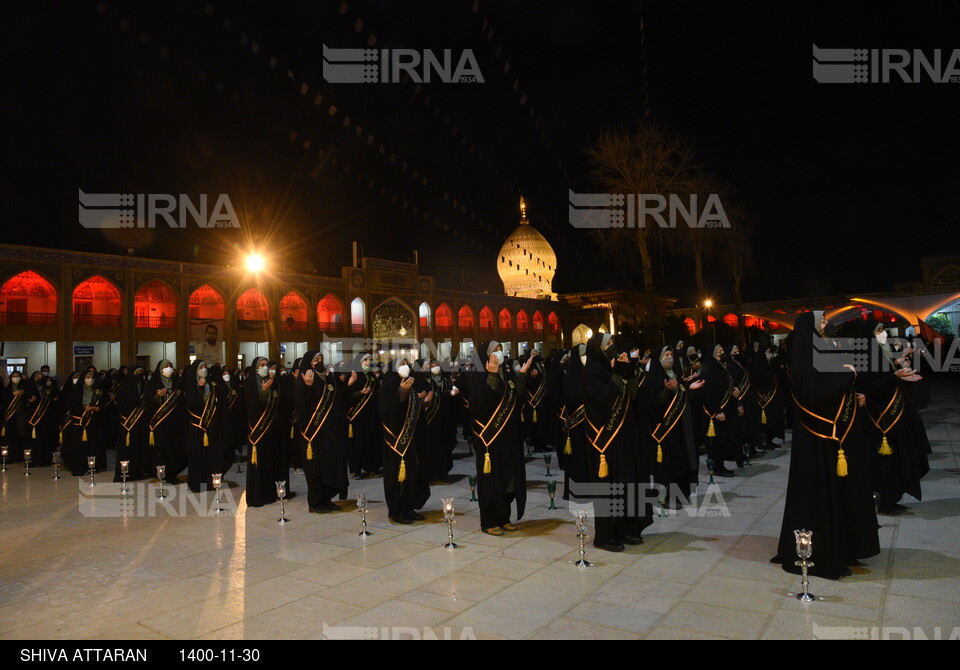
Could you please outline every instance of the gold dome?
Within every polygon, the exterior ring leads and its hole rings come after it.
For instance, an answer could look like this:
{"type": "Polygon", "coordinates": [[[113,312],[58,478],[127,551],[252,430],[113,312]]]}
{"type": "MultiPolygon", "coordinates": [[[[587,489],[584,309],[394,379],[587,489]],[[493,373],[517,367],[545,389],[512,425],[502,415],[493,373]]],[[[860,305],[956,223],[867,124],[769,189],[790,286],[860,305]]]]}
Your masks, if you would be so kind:
{"type": "Polygon", "coordinates": [[[556,255],[546,238],[530,225],[526,215],[526,204],[522,196],[520,202],[521,214],[520,225],[506,240],[500,251],[498,261],[498,270],[506,295],[530,298],[557,299],[552,290],[552,282],[556,269],[556,255]]]}

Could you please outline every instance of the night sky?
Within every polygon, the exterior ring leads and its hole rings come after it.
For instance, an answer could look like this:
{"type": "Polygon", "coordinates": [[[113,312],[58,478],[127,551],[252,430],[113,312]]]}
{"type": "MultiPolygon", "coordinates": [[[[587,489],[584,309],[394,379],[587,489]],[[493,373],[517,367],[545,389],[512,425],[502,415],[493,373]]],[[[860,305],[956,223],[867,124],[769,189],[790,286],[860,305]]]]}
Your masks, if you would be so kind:
{"type": "MultiPolygon", "coordinates": [[[[418,248],[422,269],[445,287],[502,292],[494,261],[501,244],[517,223],[519,194],[526,196],[531,220],[558,252],[557,291],[643,286],[639,273],[611,269],[589,235],[567,224],[567,191],[593,192],[583,152],[604,126],[633,123],[645,114],[644,84],[649,94],[649,119],[691,139],[708,168],[733,186],[758,227],[751,244],[755,263],[742,287],[745,300],[890,290],[895,282],[920,280],[920,257],[959,252],[960,84],[819,84],[811,77],[811,47],[959,49],[955,9],[912,3],[882,8],[874,3],[785,6],[778,3],[649,1],[641,2],[480,2],[476,13],[471,0],[331,2],[78,2],[5,4],[0,44],[3,54],[4,242],[114,253],[131,246],[139,256],[235,264],[242,249],[264,248],[274,265],[335,276],[351,261],[351,241],[359,240],[366,255],[404,261],[418,248]],[[90,193],[228,193],[240,216],[241,230],[98,231],[84,229],[77,221],[77,189],[90,193]],[[364,48],[373,34],[378,48],[473,50],[486,82],[480,84],[340,84],[322,81],[322,46],[364,48]]],[[[659,291],[691,304],[697,297],[689,261],[665,255],[656,272],[659,291]]],[[[706,279],[717,301],[733,298],[720,259],[709,259],[706,279]]]]}

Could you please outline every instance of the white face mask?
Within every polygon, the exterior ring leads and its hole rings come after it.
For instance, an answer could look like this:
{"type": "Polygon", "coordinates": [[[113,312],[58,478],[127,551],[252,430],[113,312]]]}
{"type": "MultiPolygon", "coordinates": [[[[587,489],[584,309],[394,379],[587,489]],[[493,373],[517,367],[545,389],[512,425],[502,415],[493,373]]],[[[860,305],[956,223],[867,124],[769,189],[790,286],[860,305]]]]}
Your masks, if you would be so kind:
{"type": "Polygon", "coordinates": [[[206,378],[208,374],[208,369],[205,367],[201,367],[203,368],[199,368],[197,372],[197,376],[201,378],[206,378]]]}
{"type": "Polygon", "coordinates": [[[635,350],[630,352],[630,358],[635,359],[639,358],[639,350],[635,350]]]}
{"type": "Polygon", "coordinates": [[[876,338],[878,342],[882,345],[886,344],[887,340],[887,331],[881,331],[876,334],[876,338]]]}
{"type": "Polygon", "coordinates": [[[431,373],[434,375],[440,375],[442,370],[439,366],[434,366],[432,367],[431,368],[431,373]]]}
{"type": "Polygon", "coordinates": [[[580,357],[582,365],[585,366],[586,364],[587,358],[586,354],[584,354],[580,356],[580,357]]]}
{"type": "Polygon", "coordinates": [[[494,353],[496,356],[500,365],[502,365],[504,361],[505,355],[503,351],[495,351],[494,353]]]}
{"type": "Polygon", "coordinates": [[[19,383],[21,381],[21,377],[19,376],[11,376],[11,382],[15,383],[19,383]]]}
{"type": "Polygon", "coordinates": [[[771,353],[766,353],[766,358],[770,363],[774,359],[774,355],[771,353]]]}
{"type": "Polygon", "coordinates": [[[333,366],[329,366],[327,369],[328,373],[333,374],[334,372],[334,368],[333,366]]]}
{"type": "Polygon", "coordinates": [[[410,367],[407,365],[402,365],[396,370],[402,379],[408,378],[410,371],[410,367]]]}
{"type": "Polygon", "coordinates": [[[662,360],[662,365],[664,369],[669,370],[673,368],[673,357],[667,357],[662,360]]]}
{"type": "Polygon", "coordinates": [[[169,366],[162,368],[161,373],[163,376],[168,378],[172,376],[174,369],[170,366],[169,366]]]}
{"type": "Polygon", "coordinates": [[[271,378],[276,376],[276,369],[269,369],[268,373],[271,378]]]}
{"type": "Polygon", "coordinates": [[[94,383],[94,379],[92,378],[85,378],[84,381],[85,386],[90,387],[92,387],[94,383]]]}
{"type": "Polygon", "coordinates": [[[223,377],[223,381],[226,382],[230,382],[231,377],[230,374],[224,374],[223,377]]]}
{"type": "Polygon", "coordinates": [[[257,375],[262,378],[266,378],[268,376],[269,372],[267,366],[262,366],[257,368],[257,375]]]}

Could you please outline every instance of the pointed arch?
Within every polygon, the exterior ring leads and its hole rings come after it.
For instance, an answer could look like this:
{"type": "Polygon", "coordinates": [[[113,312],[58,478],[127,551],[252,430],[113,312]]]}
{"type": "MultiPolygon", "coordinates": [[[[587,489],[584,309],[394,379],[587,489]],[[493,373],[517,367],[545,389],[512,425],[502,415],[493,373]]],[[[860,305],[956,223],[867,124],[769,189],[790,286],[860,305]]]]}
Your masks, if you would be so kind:
{"type": "Polygon", "coordinates": [[[119,289],[110,281],[99,275],[94,275],[77,286],[73,292],[73,321],[75,326],[109,327],[120,327],[121,296],[119,289]]]}
{"type": "Polygon", "coordinates": [[[304,331],[307,327],[307,303],[304,297],[296,291],[292,290],[281,299],[279,306],[281,325],[281,329],[288,331],[304,331]]]}
{"type": "Polygon", "coordinates": [[[0,325],[15,325],[32,326],[57,325],[57,292],[53,284],[39,274],[31,270],[27,270],[8,279],[0,288],[0,325]]]}
{"type": "Polygon", "coordinates": [[[153,279],[142,285],[134,296],[135,328],[176,328],[178,301],[176,291],[167,283],[158,279],[153,279]]]}

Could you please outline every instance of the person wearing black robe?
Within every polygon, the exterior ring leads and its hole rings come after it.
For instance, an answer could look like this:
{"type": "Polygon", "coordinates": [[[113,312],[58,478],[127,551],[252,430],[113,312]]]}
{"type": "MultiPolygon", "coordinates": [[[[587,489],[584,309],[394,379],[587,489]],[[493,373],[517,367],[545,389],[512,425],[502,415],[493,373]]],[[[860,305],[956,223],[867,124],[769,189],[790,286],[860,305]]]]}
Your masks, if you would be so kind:
{"type": "Polygon", "coordinates": [[[195,493],[212,489],[212,474],[221,472],[224,459],[223,426],[226,416],[226,385],[222,382],[219,365],[210,366],[198,357],[186,371],[184,378],[184,397],[187,424],[186,428],[188,464],[187,480],[189,489],[195,493]]]}
{"type": "Polygon", "coordinates": [[[120,422],[115,400],[123,379],[119,370],[112,368],[108,371],[102,372],[101,384],[106,396],[101,418],[104,428],[104,439],[109,448],[116,448],[118,439],[120,422]]]}
{"type": "MultiPolygon", "coordinates": [[[[586,349],[587,362],[581,378],[583,400],[586,412],[587,474],[591,483],[633,487],[645,496],[651,473],[645,467],[646,455],[641,453],[641,442],[634,413],[637,396],[637,366],[631,364],[628,353],[618,354],[610,334],[597,333],[588,341],[586,349]]],[[[599,548],[616,552],[625,550],[624,544],[642,544],[641,532],[653,522],[646,503],[641,511],[627,494],[628,505],[622,516],[613,511],[596,514],[595,522],[594,545],[599,548]]]]}
{"type": "MultiPolygon", "coordinates": [[[[701,380],[700,373],[701,363],[699,350],[693,346],[687,346],[684,353],[681,357],[683,361],[684,374],[682,378],[684,383],[688,385],[688,405],[693,431],[694,445],[700,454],[705,444],[706,425],[699,386],[695,389],[690,386],[695,382],[701,380]]],[[[680,354],[676,350],[675,356],[680,354]]]]}
{"type": "Polygon", "coordinates": [[[301,359],[295,387],[295,408],[300,456],[307,485],[308,510],[312,513],[334,512],[341,508],[332,500],[335,495],[345,498],[348,488],[346,448],[347,444],[347,412],[352,396],[352,386],[365,383],[354,373],[346,380],[325,368],[320,351],[311,350],[301,359]]]}
{"type": "Polygon", "coordinates": [[[784,397],[788,390],[781,386],[781,364],[777,357],[777,347],[762,347],[751,363],[750,370],[754,388],[752,399],[760,407],[761,425],[761,446],[764,451],[776,448],[775,438],[783,442],[785,437],[784,397]]]}
{"type": "Polygon", "coordinates": [[[908,509],[898,502],[907,493],[918,501],[922,500],[921,478],[929,472],[927,453],[929,443],[920,418],[909,397],[910,387],[921,380],[902,358],[887,343],[883,324],[871,320],[856,323],[860,328],[859,335],[870,344],[871,359],[880,367],[858,373],[857,389],[866,395],[867,439],[871,447],[873,466],[873,489],[879,493],[879,511],[884,514],[900,514],[908,509]]]}
{"type": "Polygon", "coordinates": [[[143,367],[136,364],[124,379],[116,394],[114,402],[118,413],[119,424],[114,482],[123,482],[120,461],[129,461],[127,481],[136,481],[156,474],[147,472],[147,462],[149,450],[149,417],[146,411],[146,399],[143,394],[146,384],[143,367]]]}
{"type": "Polygon", "coordinates": [[[242,452],[247,433],[246,426],[245,401],[243,391],[242,371],[224,368],[221,376],[226,392],[224,420],[221,427],[223,447],[223,459],[220,471],[224,473],[228,472],[234,461],[242,452]]]}
{"type": "Polygon", "coordinates": [[[453,384],[449,373],[445,373],[437,359],[425,359],[426,365],[422,375],[427,390],[433,391],[435,402],[425,405],[421,416],[421,425],[418,430],[421,438],[421,447],[420,456],[424,474],[431,484],[446,484],[453,465],[453,452],[456,442],[454,415],[458,401],[456,395],[452,395],[453,384]]]}
{"type": "Polygon", "coordinates": [[[760,443],[761,438],[760,427],[760,409],[758,404],[749,397],[753,388],[753,381],[747,369],[747,361],[738,344],[730,343],[725,347],[727,368],[735,387],[737,403],[737,426],[739,434],[738,443],[741,456],[738,466],[745,461],[745,454],[760,456],[756,448],[760,443]]]}
{"type": "Polygon", "coordinates": [[[30,436],[31,432],[28,420],[27,408],[32,397],[36,402],[36,388],[32,379],[23,375],[18,371],[14,371],[10,376],[9,385],[0,389],[0,394],[2,398],[0,416],[0,442],[9,448],[7,462],[20,462],[23,458],[23,450],[30,447],[31,443],[30,436]]]}
{"type": "MultiPolygon", "coordinates": [[[[521,434],[525,442],[532,446],[534,453],[544,453],[550,450],[547,447],[547,432],[551,410],[547,397],[547,380],[546,369],[542,360],[537,354],[527,374],[524,404],[522,408],[521,419],[523,424],[521,434]]],[[[518,365],[523,365],[527,358],[522,355],[518,360],[518,365]]]]}
{"type": "Polygon", "coordinates": [[[58,447],[61,451],[62,464],[68,465],[72,463],[71,453],[72,436],[74,424],[70,408],[70,403],[74,391],[81,378],[82,371],[75,371],[65,378],[63,385],[58,392],[54,409],[58,433],[58,447]]]}
{"type": "Polygon", "coordinates": [[[299,447],[298,429],[296,423],[295,399],[297,382],[300,372],[301,357],[294,360],[293,367],[282,376],[281,383],[283,387],[281,396],[288,410],[289,433],[291,437],[289,457],[289,462],[296,474],[304,474],[301,449],[299,447]]]}
{"type": "Polygon", "coordinates": [[[515,531],[519,527],[510,521],[512,504],[516,502],[518,522],[522,518],[526,501],[526,476],[524,454],[519,432],[520,424],[519,414],[524,398],[527,372],[535,357],[530,357],[524,365],[516,368],[506,358],[498,341],[485,341],[476,352],[485,370],[468,373],[468,396],[475,454],[481,530],[490,535],[501,536],[506,531],[515,531]]]}
{"type": "Polygon", "coordinates": [[[74,386],[68,406],[74,426],[71,436],[70,452],[71,456],[71,471],[74,476],[83,476],[89,472],[88,457],[96,457],[96,471],[103,471],[106,467],[106,447],[100,411],[106,400],[106,395],[102,387],[97,386],[95,372],[86,372],[81,381],[74,386]]]}
{"type": "Polygon", "coordinates": [[[157,466],[165,465],[165,480],[173,485],[179,484],[178,475],[186,468],[187,462],[185,446],[185,426],[186,422],[181,378],[175,371],[171,361],[164,359],[159,361],[151,378],[144,389],[145,411],[148,421],[148,445],[147,474],[155,475],[157,466]]]}
{"type": "Polygon", "coordinates": [[[739,433],[736,424],[739,403],[734,394],[736,388],[727,370],[727,364],[722,359],[725,353],[724,348],[720,345],[715,345],[710,356],[706,357],[700,370],[700,377],[706,384],[699,390],[706,426],[705,434],[707,447],[707,456],[714,462],[714,474],[723,477],[733,477],[737,473],[726,468],[725,461],[734,460],[741,467],[743,455],[739,442],[739,433]]]}
{"type": "Polygon", "coordinates": [[[415,437],[423,407],[434,400],[434,393],[417,387],[417,380],[406,359],[391,360],[381,380],[378,396],[378,407],[382,423],[384,444],[382,457],[384,494],[390,520],[400,524],[408,524],[425,519],[415,509],[425,503],[418,483],[423,481],[423,475],[419,471],[421,464],[417,450],[418,444],[415,437]]]}
{"type": "Polygon", "coordinates": [[[277,476],[280,471],[279,463],[282,459],[280,449],[279,392],[269,374],[270,363],[265,357],[256,357],[250,367],[250,373],[245,380],[244,388],[247,422],[247,441],[250,446],[250,461],[246,475],[246,501],[248,507],[258,507],[274,502],[278,499],[276,487],[277,476]]]}
{"type": "Polygon", "coordinates": [[[34,392],[27,400],[26,410],[27,426],[27,441],[32,450],[31,464],[38,467],[50,466],[52,460],[52,455],[57,447],[57,433],[58,429],[55,419],[55,403],[57,395],[56,387],[50,379],[38,371],[31,374],[34,392]]]}
{"type": "Polygon", "coordinates": [[[378,397],[377,390],[381,381],[374,372],[373,359],[371,352],[362,352],[344,369],[347,373],[356,372],[365,382],[361,389],[354,392],[351,406],[348,411],[349,463],[352,477],[356,480],[380,474],[383,442],[379,411],[377,407],[378,397]]]}
{"type": "Polygon", "coordinates": [[[862,432],[856,429],[859,401],[855,384],[857,373],[840,352],[830,353],[830,340],[821,336],[826,324],[821,312],[805,312],[796,319],[790,350],[791,391],[796,403],[796,417],[782,526],[775,563],[781,563],[784,570],[795,574],[801,572],[797,565],[795,530],[813,531],[813,566],[808,574],[832,580],[850,574],[848,563],[880,553],[876,517],[872,497],[867,490],[857,485],[860,475],[871,466],[862,449],[862,432]],[[845,482],[855,468],[858,479],[845,482]],[[819,352],[814,365],[814,348],[819,352]]]}
{"type": "Polygon", "coordinates": [[[557,463],[560,469],[564,469],[566,454],[564,454],[565,439],[564,432],[564,422],[562,416],[564,379],[567,365],[569,364],[569,351],[561,350],[552,355],[544,365],[546,378],[546,395],[543,401],[544,411],[543,420],[547,423],[546,436],[546,442],[548,450],[555,449],[557,453],[557,463]]]}
{"type": "MultiPolygon", "coordinates": [[[[279,416],[281,431],[281,453],[285,470],[288,474],[290,467],[299,468],[300,464],[295,464],[294,460],[300,460],[294,454],[300,451],[297,447],[296,430],[294,423],[294,376],[283,366],[278,366],[275,373],[276,385],[280,393],[280,401],[279,416]]],[[[300,359],[296,359],[298,365],[300,359]]]]}
{"type": "Polygon", "coordinates": [[[564,435],[562,451],[564,455],[564,500],[578,500],[574,490],[578,484],[589,482],[586,435],[586,412],[582,400],[581,379],[586,359],[586,344],[579,344],[571,350],[563,381],[563,400],[562,415],[564,435]]]}
{"type": "Polygon", "coordinates": [[[682,373],[675,370],[674,350],[668,346],[661,348],[659,356],[653,358],[645,382],[646,389],[645,400],[648,406],[649,423],[647,429],[656,447],[654,480],[667,489],[666,503],[676,509],[685,501],[689,501],[698,480],[699,459],[694,442],[691,414],[688,403],[688,394],[691,387],[695,390],[703,385],[702,380],[691,382],[689,386],[683,382],[682,373]]]}

